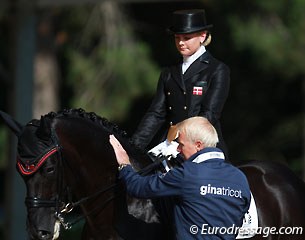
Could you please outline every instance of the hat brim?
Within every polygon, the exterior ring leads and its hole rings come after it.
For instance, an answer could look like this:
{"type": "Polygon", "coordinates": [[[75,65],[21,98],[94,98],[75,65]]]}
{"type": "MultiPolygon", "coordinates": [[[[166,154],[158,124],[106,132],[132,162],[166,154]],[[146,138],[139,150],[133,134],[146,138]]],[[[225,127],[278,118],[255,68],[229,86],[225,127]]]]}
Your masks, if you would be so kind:
{"type": "Polygon", "coordinates": [[[208,25],[200,27],[194,28],[195,27],[189,28],[187,28],[179,29],[172,26],[167,29],[169,33],[174,34],[185,34],[194,33],[202,31],[207,30],[213,27],[213,25],[211,24],[209,25],[208,25]]]}

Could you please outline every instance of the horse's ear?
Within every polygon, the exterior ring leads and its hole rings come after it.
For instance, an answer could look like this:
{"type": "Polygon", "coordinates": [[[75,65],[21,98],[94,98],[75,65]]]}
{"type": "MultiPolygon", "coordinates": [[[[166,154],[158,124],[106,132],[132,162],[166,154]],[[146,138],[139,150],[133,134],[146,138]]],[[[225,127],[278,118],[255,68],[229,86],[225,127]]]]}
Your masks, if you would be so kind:
{"type": "Polygon", "coordinates": [[[50,139],[51,135],[50,120],[48,117],[42,116],[40,120],[40,125],[38,129],[36,131],[36,136],[41,139],[46,140],[50,139]]]}
{"type": "Polygon", "coordinates": [[[6,125],[10,128],[17,137],[19,136],[22,130],[23,126],[24,125],[22,125],[11,117],[10,115],[2,111],[0,111],[0,116],[3,120],[6,125]]]}

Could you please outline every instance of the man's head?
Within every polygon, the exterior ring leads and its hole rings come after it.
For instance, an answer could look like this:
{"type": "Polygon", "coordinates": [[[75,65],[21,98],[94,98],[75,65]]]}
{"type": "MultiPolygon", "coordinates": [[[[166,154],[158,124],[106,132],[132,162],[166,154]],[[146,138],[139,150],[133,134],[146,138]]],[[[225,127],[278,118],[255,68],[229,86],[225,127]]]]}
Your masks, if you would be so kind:
{"type": "Polygon", "coordinates": [[[181,154],[185,160],[189,159],[192,155],[201,150],[207,147],[215,147],[218,142],[218,137],[217,133],[215,129],[212,125],[206,118],[202,117],[193,117],[185,120],[177,124],[178,141],[179,143],[178,150],[181,154]]]}

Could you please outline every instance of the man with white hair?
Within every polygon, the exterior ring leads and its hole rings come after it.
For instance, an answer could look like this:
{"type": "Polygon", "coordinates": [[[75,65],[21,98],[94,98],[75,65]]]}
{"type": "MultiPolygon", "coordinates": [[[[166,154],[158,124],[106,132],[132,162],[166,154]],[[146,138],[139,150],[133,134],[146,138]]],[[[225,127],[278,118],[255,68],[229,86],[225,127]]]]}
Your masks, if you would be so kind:
{"type": "Polygon", "coordinates": [[[151,198],[170,197],[173,216],[172,227],[175,233],[175,239],[235,239],[237,232],[232,229],[242,226],[243,217],[250,205],[250,190],[246,177],[239,169],[224,161],[224,155],[222,151],[215,147],[218,141],[217,133],[215,129],[206,118],[200,117],[192,117],[177,124],[176,131],[177,140],[179,144],[177,149],[185,161],[180,167],[173,168],[164,174],[157,174],[143,177],[136,173],[130,164],[129,157],[117,139],[112,135],[110,135],[110,142],[114,149],[119,166],[119,178],[125,183],[127,191],[130,195],[139,198],[151,198]]]}

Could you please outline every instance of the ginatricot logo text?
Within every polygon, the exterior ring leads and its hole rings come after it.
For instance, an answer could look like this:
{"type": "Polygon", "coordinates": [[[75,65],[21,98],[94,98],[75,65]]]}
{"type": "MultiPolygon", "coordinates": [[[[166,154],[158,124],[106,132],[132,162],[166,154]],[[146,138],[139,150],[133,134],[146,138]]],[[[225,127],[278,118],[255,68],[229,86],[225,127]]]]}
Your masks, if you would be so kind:
{"type": "Polygon", "coordinates": [[[242,198],[242,191],[240,190],[236,190],[229,187],[225,188],[226,187],[215,187],[210,184],[206,185],[202,185],[200,188],[200,194],[203,195],[211,194],[216,195],[220,195],[232,197],[238,198],[242,198]]]}

